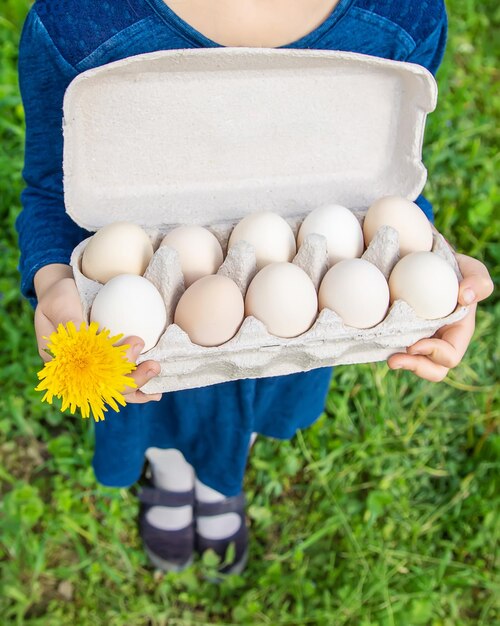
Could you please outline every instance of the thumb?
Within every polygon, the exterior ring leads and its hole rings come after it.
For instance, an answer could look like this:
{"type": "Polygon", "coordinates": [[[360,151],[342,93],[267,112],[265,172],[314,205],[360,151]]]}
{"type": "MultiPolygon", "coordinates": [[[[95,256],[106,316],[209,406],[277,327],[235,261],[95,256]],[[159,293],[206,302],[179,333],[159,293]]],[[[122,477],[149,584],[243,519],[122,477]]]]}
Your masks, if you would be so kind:
{"type": "Polygon", "coordinates": [[[81,311],[77,309],[73,311],[69,310],[64,311],[59,315],[52,317],[51,319],[56,331],[61,323],[65,328],[71,321],[77,330],[79,330],[82,323],[88,324],[86,320],[85,320],[81,311]]]}
{"type": "Polygon", "coordinates": [[[79,294],[74,280],[69,278],[64,278],[53,283],[40,297],[35,312],[35,329],[39,353],[44,361],[49,361],[51,357],[46,351],[49,336],[58,329],[59,324],[66,325],[70,320],[78,330],[84,320],[82,306],[79,294]]]}
{"type": "Polygon", "coordinates": [[[78,330],[81,324],[84,320],[82,304],[74,279],[63,279],[54,284],[40,299],[38,307],[53,325],[56,330],[59,324],[65,325],[71,321],[78,330]]]}
{"type": "Polygon", "coordinates": [[[53,358],[47,351],[47,345],[51,336],[58,328],[59,324],[65,325],[70,321],[74,323],[76,329],[80,328],[81,324],[84,320],[81,311],[72,316],[63,315],[50,318],[46,315],[40,307],[37,307],[35,311],[34,322],[39,354],[45,363],[53,358]]]}

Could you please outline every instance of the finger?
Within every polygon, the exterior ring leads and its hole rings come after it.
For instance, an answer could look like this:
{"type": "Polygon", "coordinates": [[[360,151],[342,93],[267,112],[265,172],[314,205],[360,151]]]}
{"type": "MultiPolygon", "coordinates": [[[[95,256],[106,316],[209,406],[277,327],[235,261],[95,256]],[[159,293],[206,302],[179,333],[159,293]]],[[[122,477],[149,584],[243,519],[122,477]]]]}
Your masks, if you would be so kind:
{"type": "Polygon", "coordinates": [[[476,305],[473,305],[463,319],[453,324],[445,326],[438,330],[434,337],[420,340],[408,348],[406,354],[402,353],[391,356],[388,360],[388,364],[391,369],[409,369],[424,378],[435,381],[440,380],[444,377],[445,373],[430,367],[430,363],[447,370],[458,365],[464,355],[474,333],[476,305]],[[420,357],[429,359],[429,376],[422,375],[422,366],[415,372],[417,361],[411,361],[411,357],[415,358],[420,357]]]}
{"type": "Polygon", "coordinates": [[[469,345],[474,333],[475,327],[475,317],[477,305],[473,304],[465,318],[454,324],[448,325],[440,329],[438,336],[443,340],[452,345],[461,359],[464,355],[469,345]]]}
{"type": "Polygon", "coordinates": [[[466,317],[459,321],[453,324],[445,326],[438,330],[434,337],[420,340],[407,348],[407,353],[414,356],[420,355],[425,356],[438,365],[442,365],[450,369],[457,366],[462,359],[467,349],[474,332],[475,324],[475,312],[478,305],[472,305],[466,317]]]}
{"type": "Polygon", "coordinates": [[[125,401],[128,403],[132,403],[143,404],[152,401],[160,401],[162,397],[162,393],[152,394],[147,394],[137,389],[134,393],[130,394],[124,395],[125,401]]]}
{"type": "Polygon", "coordinates": [[[459,295],[458,300],[461,305],[469,305],[475,302],[478,302],[490,296],[493,291],[494,286],[486,266],[478,260],[462,254],[457,254],[457,258],[463,278],[459,287],[459,295]]]}
{"type": "Polygon", "coordinates": [[[416,356],[400,353],[391,356],[388,360],[389,367],[394,370],[403,369],[412,372],[419,377],[432,382],[440,382],[445,378],[448,372],[448,368],[434,363],[425,356],[416,356]]]}
{"type": "MultiPolygon", "coordinates": [[[[161,400],[162,394],[146,394],[139,389],[153,378],[159,374],[161,369],[159,363],[153,360],[149,360],[142,363],[129,375],[135,382],[137,389],[130,388],[126,388],[123,394],[124,398],[127,403],[134,403],[143,404],[152,401],[157,401],[161,400]]],[[[116,345],[129,345],[126,355],[128,360],[134,363],[136,362],[144,347],[144,342],[139,336],[129,336],[119,341],[116,345]]]]}
{"type": "Polygon", "coordinates": [[[431,360],[435,364],[443,366],[449,369],[456,367],[460,362],[465,352],[465,348],[459,351],[456,347],[447,341],[437,338],[428,338],[420,341],[408,348],[408,354],[414,356],[424,356],[431,360]]]}
{"type": "Polygon", "coordinates": [[[145,403],[151,401],[158,401],[162,398],[162,393],[152,394],[146,394],[139,389],[150,380],[159,374],[160,370],[160,364],[152,360],[141,363],[135,371],[130,375],[134,380],[138,388],[130,391],[129,393],[124,393],[124,398],[127,403],[145,403]]]}
{"type": "Polygon", "coordinates": [[[142,363],[130,374],[137,386],[139,388],[146,384],[150,380],[155,377],[160,373],[160,366],[158,362],[151,360],[142,363]]]}
{"type": "Polygon", "coordinates": [[[114,345],[120,346],[125,345],[129,346],[126,353],[126,358],[131,362],[135,364],[144,347],[144,341],[140,337],[136,336],[129,336],[124,338],[123,338],[118,342],[114,345]]]}

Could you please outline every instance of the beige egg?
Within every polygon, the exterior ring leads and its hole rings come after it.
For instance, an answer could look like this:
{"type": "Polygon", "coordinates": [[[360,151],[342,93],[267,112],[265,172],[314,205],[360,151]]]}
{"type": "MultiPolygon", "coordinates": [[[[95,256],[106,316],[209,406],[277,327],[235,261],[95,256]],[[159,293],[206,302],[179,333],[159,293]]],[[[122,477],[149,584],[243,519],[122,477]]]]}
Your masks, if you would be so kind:
{"type": "Polygon", "coordinates": [[[328,308],[338,314],[346,325],[361,329],[370,328],[381,322],[384,318],[387,312],[389,304],[389,288],[385,277],[375,265],[363,259],[350,259],[341,261],[328,270],[324,277],[319,289],[319,305],[320,309],[328,308]]]}
{"type": "Polygon", "coordinates": [[[315,209],[305,218],[298,232],[297,243],[300,248],[307,235],[314,233],[322,235],[327,239],[328,262],[330,266],[344,259],[361,257],[364,245],[362,228],[358,220],[350,210],[340,205],[331,204],[315,209]]]}
{"type": "Polygon", "coordinates": [[[296,253],[296,241],[292,230],[288,223],[279,215],[271,212],[258,212],[246,216],[234,227],[229,239],[228,248],[234,246],[238,241],[243,240],[252,245],[255,251],[258,271],[270,263],[291,261],[296,253]]]}
{"type": "Polygon", "coordinates": [[[415,252],[406,256],[397,263],[389,278],[389,284],[392,301],[403,300],[410,305],[418,316],[427,319],[437,319],[449,315],[457,306],[459,287],[458,279],[452,266],[442,258],[431,252],[415,252]]]}
{"type": "Polygon", "coordinates": [[[91,238],[84,250],[82,258],[82,273],[89,278],[103,283],[120,274],[130,274],[143,275],[153,255],[153,246],[146,232],[138,225],[127,222],[116,222],[100,228],[91,238]]]}
{"type": "Polygon", "coordinates": [[[244,318],[244,303],[242,294],[236,284],[229,278],[219,275],[203,277],[191,285],[184,293],[180,299],[175,312],[174,321],[180,328],[186,332],[193,343],[208,347],[221,345],[231,339],[237,332],[244,318]]]}
{"type": "Polygon", "coordinates": [[[404,198],[393,196],[387,196],[376,201],[369,208],[364,219],[363,231],[367,247],[379,228],[384,225],[390,226],[398,232],[401,257],[416,251],[431,251],[433,240],[432,230],[429,220],[420,208],[413,202],[404,198]]]}
{"type": "Polygon", "coordinates": [[[289,338],[297,336],[308,330],[316,319],[318,307],[317,296],[314,286],[308,275],[299,267],[291,263],[284,262],[269,264],[258,272],[250,284],[245,299],[245,315],[253,316],[263,322],[269,333],[278,337],[289,338]]]}
{"type": "Polygon", "coordinates": [[[220,244],[216,237],[206,228],[199,226],[181,226],[170,231],[164,238],[161,245],[167,245],[177,251],[186,288],[200,278],[216,273],[223,261],[223,252],[220,244]]]}
{"type": "Polygon", "coordinates": [[[110,330],[111,335],[122,334],[126,337],[133,335],[141,338],[144,342],[143,353],[154,347],[165,329],[167,320],[166,311],[163,299],[154,285],[144,277],[130,274],[122,274],[111,279],[101,288],[94,300],[91,311],[90,320],[98,322],[100,329],[106,328],[110,330]]]}

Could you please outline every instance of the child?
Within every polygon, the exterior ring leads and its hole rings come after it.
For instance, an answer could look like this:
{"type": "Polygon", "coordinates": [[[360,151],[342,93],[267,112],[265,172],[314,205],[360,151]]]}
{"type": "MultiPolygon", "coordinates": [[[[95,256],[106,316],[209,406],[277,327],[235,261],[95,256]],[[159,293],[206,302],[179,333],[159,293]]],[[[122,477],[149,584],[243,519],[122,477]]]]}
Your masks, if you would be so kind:
{"type": "MultiPolygon", "coordinates": [[[[62,105],[65,88],[78,73],[132,55],[164,49],[216,47],[220,45],[345,50],[418,63],[435,72],[441,60],[446,38],[446,14],[442,0],[301,0],[293,3],[288,0],[142,0],[38,0],[29,14],[23,32],[20,54],[20,82],[26,113],[26,153],[23,210],[17,221],[21,251],[22,292],[35,306],[35,327],[41,358],[46,359],[43,336],[51,335],[59,323],[82,321],[80,301],[68,262],[73,246],[89,235],[65,215],[62,180],[62,105]]],[[[291,438],[297,429],[310,425],[321,414],[331,375],[330,367],[305,373],[266,379],[237,381],[203,388],[149,397],[137,390],[125,395],[129,405],[118,414],[109,413],[105,422],[96,425],[95,473],[99,481],[108,486],[128,486],[138,479],[146,456],[152,468],[152,485],[141,492],[140,531],[153,564],[164,569],[181,569],[191,561],[193,552],[212,548],[222,557],[231,541],[236,545],[235,558],[224,571],[242,571],[247,556],[247,539],[241,490],[245,464],[253,433],[279,438],[291,438]]],[[[391,356],[389,367],[412,370],[417,376],[437,381],[460,362],[473,333],[476,303],[491,294],[492,286],[486,267],[472,258],[459,256],[463,276],[459,302],[471,305],[470,312],[462,321],[439,331],[434,338],[419,341],[405,353],[391,356]]],[[[159,373],[159,364],[148,360],[132,374],[139,387],[159,373]]],[[[139,337],[131,337],[128,357],[135,362],[143,344],[139,337]]],[[[431,206],[422,197],[417,201],[431,219],[431,206]]]]}

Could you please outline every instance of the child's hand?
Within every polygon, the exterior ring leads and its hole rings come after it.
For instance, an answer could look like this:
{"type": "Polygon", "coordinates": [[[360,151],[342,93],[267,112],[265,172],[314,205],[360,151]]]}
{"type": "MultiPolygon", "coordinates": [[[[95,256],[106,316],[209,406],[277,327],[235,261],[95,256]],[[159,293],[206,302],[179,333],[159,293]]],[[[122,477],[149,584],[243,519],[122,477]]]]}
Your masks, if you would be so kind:
{"type": "MultiPolygon", "coordinates": [[[[48,341],[43,337],[49,337],[61,322],[64,326],[71,320],[77,329],[84,320],[80,297],[73,276],[71,267],[65,265],[55,264],[43,267],[35,276],[35,287],[38,298],[34,321],[39,353],[44,362],[50,360],[51,356],[45,351],[48,341]]],[[[139,388],[160,372],[160,365],[155,361],[149,360],[140,364],[130,375],[137,385],[137,389],[127,388],[123,394],[126,403],[144,403],[150,401],[157,401],[161,399],[161,394],[144,394],[139,388]]],[[[145,343],[138,337],[128,337],[120,342],[130,344],[126,358],[135,363],[145,343]]]]}
{"type": "Polygon", "coordinates": [[[468,256],[457,254],[459,264],[463,279],[460,285],[458,301],[460,305],[469,305],[470,309],[465,318],[458,322],[441,328],[432,338],[423,339],[408,347],[406,354],[401,353],[393,355],[388,359],[388,364],[391,369],[404,369],[412,371],[419,377],[434,382],[439,382],[445,378],[450,368],[456,367],[460,362],[466,351],[472,337],[475,326],[475,315],[478,302],[488,297],[493,292],[493,283],[487,269],[480,261],[468,256]]]}

